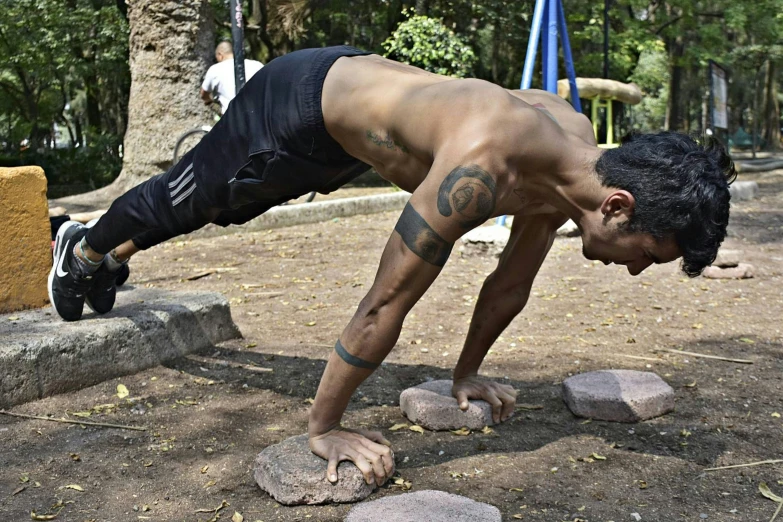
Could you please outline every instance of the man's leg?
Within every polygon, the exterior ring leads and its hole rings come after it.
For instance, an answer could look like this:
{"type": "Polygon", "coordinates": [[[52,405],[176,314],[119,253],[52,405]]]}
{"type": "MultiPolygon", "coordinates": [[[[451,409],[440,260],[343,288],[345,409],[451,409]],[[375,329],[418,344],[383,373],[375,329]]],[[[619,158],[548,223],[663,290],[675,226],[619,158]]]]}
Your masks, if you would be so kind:
{"type": "Polygon", "coordinates": [[[193,152],[190,152],[168,172],[154,177],[135,187],[116,200],[91,229],[73,221],[65,224],[59,231],[55,242],[54,263],[49,279],[50,300],[60,316],[67,320],[79,320],[85,302],[97,313],[106,313],[113,307],[116,290],[115,282],[121,263],[140,248],[148,247],[171,237],[198,229],[211,221],[221,209],[211,208],[197,188],[193,174],[193,152]],[[131,238],[148,237],[146,245],[133,244],[131,238]],[[115,256],[104,261],[104,257],[115,249],[115,256]],[[116,247],[120,248],[120,255],[116,254],[116,247]]]}

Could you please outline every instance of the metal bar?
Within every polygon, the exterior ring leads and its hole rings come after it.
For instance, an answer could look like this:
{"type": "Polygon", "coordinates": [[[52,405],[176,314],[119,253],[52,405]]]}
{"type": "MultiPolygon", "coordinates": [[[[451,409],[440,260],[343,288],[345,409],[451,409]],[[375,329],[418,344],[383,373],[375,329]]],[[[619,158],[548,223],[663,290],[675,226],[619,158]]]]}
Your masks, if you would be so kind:
{"type": "Polygon", "coordinates": [[[558,4],[558,21],[560,32],[566,70],[570,88],[572,104],[576,111],[582,113],[582,108],[577,85],[575,68],[568,35],[567,26],[563,5],[561,0],[556,0],[558,4]]]}
{"type": "Polygon", "coordinates": [[[542,89],[547,89],[549,72],[548,64],[550,41],[548,33],[549,31],[549,20],[550,16],[549,7],[553,0],[545,0],[545,6],[543,11],[541,24],[542,30],[541,35],[541,39],[542,53],[541,51],[542,60],[541,64],[542,70],[542,89]]]}
{"type": "Polygon", "coordinates": [[[546,5],[546,0],[536,0],[527,51],[523,71],[522,79],[520,85],[520,89],[525,90],[531,87],[533,73],[541,30],[541,25],[544,9],[546,5]]]}
{"type": "Polygon", "coordinates": [[[546,31],[547,43],[545,61],[545,66],[547,71],[545,85],[545,90],[552,93],[557,93],[558,68],[558,34],[557,21],[559,0],[548,0],[547,7],[547,33],[546,31]]]}
{"type": "Polygon", "coordinates": [[[230,0],[230,11],[232,40],[234,60],[234,71],[236,94],[244,86],[245,82],[244,53],[243,25],[242,8],[242,4],[241,0],[230,0]]]}

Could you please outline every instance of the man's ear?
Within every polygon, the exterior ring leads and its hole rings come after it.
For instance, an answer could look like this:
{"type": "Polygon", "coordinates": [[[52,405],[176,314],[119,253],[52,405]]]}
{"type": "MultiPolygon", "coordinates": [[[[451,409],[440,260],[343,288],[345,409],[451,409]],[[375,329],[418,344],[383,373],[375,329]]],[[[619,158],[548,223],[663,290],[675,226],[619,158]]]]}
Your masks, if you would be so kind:
{"type": "Polygon", "coordinates": [[[633,213],[635,206],[635,200],[633,196],[630,192],[623,190],[617,190],[607,196],[601,206],[601,211],[605,218],[608,218],[624,216],[626,219],[630,219],[633,213]]]}

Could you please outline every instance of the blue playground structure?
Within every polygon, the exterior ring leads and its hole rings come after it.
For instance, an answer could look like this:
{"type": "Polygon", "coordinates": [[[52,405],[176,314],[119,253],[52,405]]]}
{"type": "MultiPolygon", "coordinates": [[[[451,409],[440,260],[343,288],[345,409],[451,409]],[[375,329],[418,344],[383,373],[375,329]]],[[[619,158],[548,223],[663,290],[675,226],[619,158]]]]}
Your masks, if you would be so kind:
{"type": "MultiPolygon", "coordinates": [[[[576,75],[567,28],[563,5],[561,0],[536,0],[520,88],[524,90],[531,88],[534,67],[540,38],[542,49],[542,73],[543,87],[546,91],[557,94],[558,67],[558,33],[562,45],[565,64],[570,90],[572,103],[576,111],[583,112],[576,82],[576,75]]],[[[499,216],[495,222],[499,225],[505,225],[506,216],[499,216]]]]}

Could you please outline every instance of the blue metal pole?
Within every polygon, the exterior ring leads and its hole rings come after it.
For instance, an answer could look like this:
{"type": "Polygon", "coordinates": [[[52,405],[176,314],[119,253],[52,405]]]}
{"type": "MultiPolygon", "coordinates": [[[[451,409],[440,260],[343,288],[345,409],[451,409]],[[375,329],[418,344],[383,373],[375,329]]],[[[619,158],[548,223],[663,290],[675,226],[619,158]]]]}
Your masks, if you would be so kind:
{"type": "Polygon", "coordinates": [[[565,65],[569,82],[572,104],[577,112],[582,112],[582,108],[576,83],[576,76],[567,28],[564,10],[561,0],[556,0],[558,4],[558,19],[564,56],[565,65]]]}
{"type": "MultiPolygon", "coordinates": [[[[541,26],[542,30],[541,36],[542,56],[542,88],[546,90],[548,83],[549,72],[550,70],[549,65],[550,49],[551,41],[548,34],[549,30],[550,11],[549,6],[553,3],[552,0],[544,0],[545,4],[543,11],[541,26]]],[[[555,46],[557,45],[555,41],[555,46]]]]}
{"type": "Polygon", "coordinates": [[[560,4],[560,0],[548,0],[547,9],[547,27],[545,36],[547,40],[544,60],[546,72],[544,84],[544,88],[551,93],[557,93],[558,65],[558,42],[557,38],[558,34],[558,7],[560,4]]]}
{"type": "Polygon", "coordinates": [[[533,72],[535,66],[535,62],[538,49],[538,44],[541,32],[541,28],[544,9],[546,5],[546,0],[536,0],[527,51],[523,71],[520,89],[525,90],[531,87],[533,72]]]}

